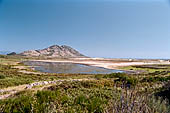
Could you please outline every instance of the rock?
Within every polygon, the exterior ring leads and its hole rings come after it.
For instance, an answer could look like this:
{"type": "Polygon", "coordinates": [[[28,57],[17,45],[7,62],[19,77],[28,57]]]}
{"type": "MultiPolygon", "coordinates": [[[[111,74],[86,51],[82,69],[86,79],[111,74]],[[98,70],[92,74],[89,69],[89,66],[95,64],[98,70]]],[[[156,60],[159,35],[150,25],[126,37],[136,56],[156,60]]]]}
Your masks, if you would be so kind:
{"type": "Polygon", "coordinates": [[[30,85],[26,86],[25,90],[26,89],[31,89],[32,87],[33,86],[30,85]]]}
{"type": "Polygon", "coordinates": [[[45,84],[45,85],[50,83],[46,82],[48,81],[44,81],[43,84],[45,84]]]}
{"type": "Polygon", "coordinates": [[[4,91],[5,90],[0,90],[0,93],[3,93],[4,91]]]}

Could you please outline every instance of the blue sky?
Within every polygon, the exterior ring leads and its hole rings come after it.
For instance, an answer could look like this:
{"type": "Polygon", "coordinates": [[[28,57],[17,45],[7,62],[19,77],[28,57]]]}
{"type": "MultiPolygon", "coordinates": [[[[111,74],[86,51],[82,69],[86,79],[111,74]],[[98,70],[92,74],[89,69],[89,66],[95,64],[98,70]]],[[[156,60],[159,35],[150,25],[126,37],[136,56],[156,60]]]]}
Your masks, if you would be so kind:
{"type": "Polygon", "coordinates": [[[170,6],[168,0],[0,0],[0,51],[13,51],[20,52],[25,50],[46,48],[45,47],[56,44],[61,45],[67,45],[71,46],[87,56],[96,57],[119,58],[170,58],[170,6]]]}

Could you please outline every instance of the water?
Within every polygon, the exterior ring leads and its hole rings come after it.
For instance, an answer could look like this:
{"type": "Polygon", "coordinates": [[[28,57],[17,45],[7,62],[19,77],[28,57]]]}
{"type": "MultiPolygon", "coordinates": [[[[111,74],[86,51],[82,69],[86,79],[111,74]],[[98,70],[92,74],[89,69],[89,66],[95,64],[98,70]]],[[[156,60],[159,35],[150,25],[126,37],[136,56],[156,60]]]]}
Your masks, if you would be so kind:
{"type": "Polygon", "coordinates": [[[123,71],[110,69],[103,68],[92,66],[85,65],[81,64],[67,63],[59,62],[61,63],[55,62],[47,62],[31,61],[27,61],[23,63],[26,65],[32,66],[36,69],[35,70],[42,72],[53,73],[66,73],[66,74],[70,73],[77,74],[75,73],[86,74],[103,74],[116,73],[121,72],[123,71]]]}

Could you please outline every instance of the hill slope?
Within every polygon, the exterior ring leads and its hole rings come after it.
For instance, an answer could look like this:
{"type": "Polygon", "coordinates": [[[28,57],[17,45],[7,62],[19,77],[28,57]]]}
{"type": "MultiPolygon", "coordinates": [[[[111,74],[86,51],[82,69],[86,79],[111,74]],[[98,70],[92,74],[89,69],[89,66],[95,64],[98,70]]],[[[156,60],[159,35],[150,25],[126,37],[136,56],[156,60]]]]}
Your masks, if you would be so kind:
{"type": "Polygon", "coordinates": [[[68,46],[64,45],[60,46],[58,45],[54,45],[52,46],[51,46],[47,48],[40,50],[33,50],[25,51],[19,54],[19,55],[26,56],[32,56],[36,57],[34,56],[38,57],[40,56],[43,57],[58,58],[78,58],[87,57],[83,55],[74,49],[68,46]]]}

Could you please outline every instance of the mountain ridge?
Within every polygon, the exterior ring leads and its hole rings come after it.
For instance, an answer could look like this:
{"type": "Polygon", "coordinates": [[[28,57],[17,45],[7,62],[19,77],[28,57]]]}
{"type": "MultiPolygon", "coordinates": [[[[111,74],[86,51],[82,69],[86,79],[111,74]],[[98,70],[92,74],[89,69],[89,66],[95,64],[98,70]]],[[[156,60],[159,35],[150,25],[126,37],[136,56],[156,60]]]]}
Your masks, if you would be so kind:
{"type": "Polygon", "coordinates": [[[60,45],[62,46],[57,45],[53,45],[48,47],[47,48],[35,50],[31,50],[25,51],[19,54],[20,55],[25,56],[40,57],[56,58],[85,58],[86,56],[80,53],[76,50],[69,46],[65,45],[60,45]]]}

